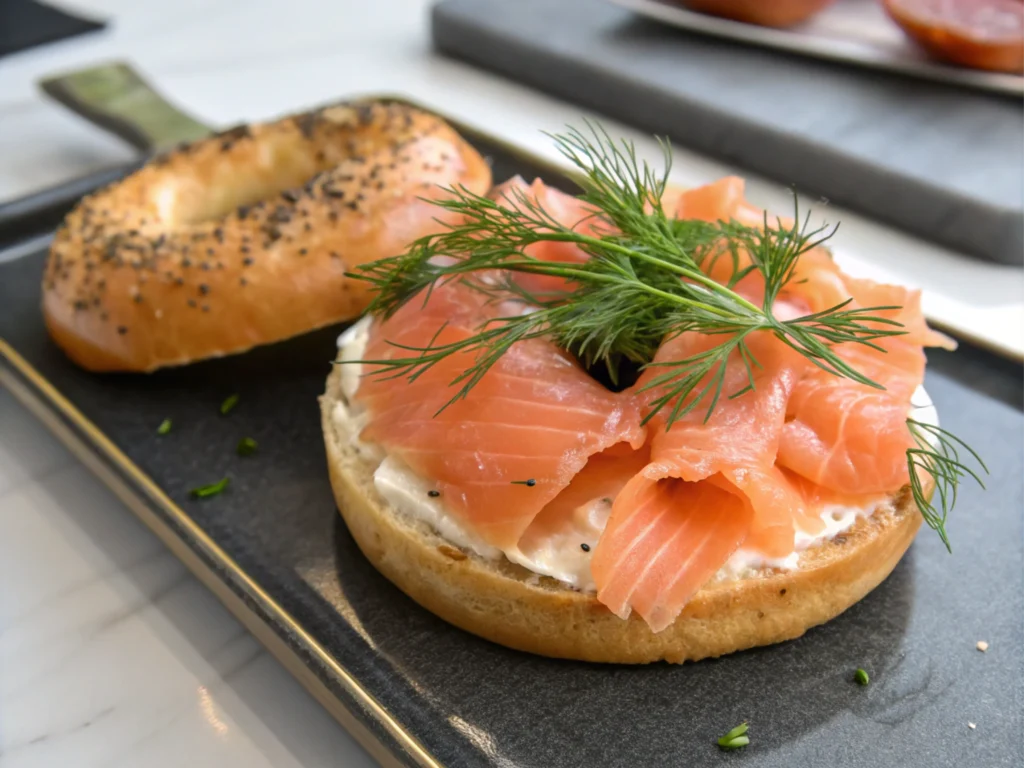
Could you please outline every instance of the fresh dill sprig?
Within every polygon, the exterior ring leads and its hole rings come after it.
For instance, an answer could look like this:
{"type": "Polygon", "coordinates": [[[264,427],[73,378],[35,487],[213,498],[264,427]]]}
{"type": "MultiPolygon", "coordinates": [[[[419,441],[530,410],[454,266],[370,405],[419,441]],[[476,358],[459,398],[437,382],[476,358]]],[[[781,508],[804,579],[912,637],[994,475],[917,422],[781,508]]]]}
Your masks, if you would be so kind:
{"type": "Polygon", "coordinates": [[[492,319],[459,341],[401,348],[410,354],[387,359],[360,361],[377,367],[378,374],[414,379],[453,354],[466,353],[467,368],[452,381],[453,396],[444,407],[465,396],[514,343],[544,336],[577,356],[585,367],[604,366],[614,383],[623,360],[646,367],[665,338],[693,330],[722,340],[712,348],[681,360],[653,363],[663,370],[644,389],[655,392],[646,420],[672,403],[665,428],[700,405],[709,418],[722,394],[727,362],[735,353],[745,364],[751,388],[756,361],[747,340],[756,331],[768,331],[825,370],[869,386],[881,387],[838,357],[832,346],[848,342],[876,346],[877,339],[904,333],[900,324],[877,313],[897,307],[847,308],[847,304],[783,322],[774,316],[773,306],[783,288],[791,280],[801,255],[825,242],[833,232],[812,228],[797,215],[793,224],[751,227],[737,223],[671,219],[661,204],[672,160],[668,143],[661,142],[665,163],[660,173],[638,160],[632,143],[613,140],[603,129],[590,124],[588,134],[575,129],[551,137],[559,151],[577,168],[582,202],[594,211],[587,227],[574,229],[563,224],[519,189],[498,201],[460,187],[449,190],[450,198],[435,202],[460,222],[415,242],[405,254],[364,265],[350,276],[370,282],[377,293],[368,311],[387,318],[422,290],[427,297],[438,280],[459,279],[498,299],[510,297],[533,310],[492,319]],[[544,242],[573,243],[590,257],[585,263],[546,261],[528,255],[529,246],[544,242]],[[740,251],[750,256],[750,265],[737,269],[725,285],[705,274],[709,260],[731,255],[738,268],[740,251]],[[515,282],[514,274],[546,276],[568,280],[569,289],[562,293],[530,291],[515,282]],[[735,290],[738,281],[756,270],[766,283],[764,301],[756,305],[735,290]]]}
{"type": "Polygon", "coordinates": [[[916,446],[907,450],[907,461],[911,490],[913,498],[927,525],[938,533],[947,550],[951,552],[951,546],[945,529],[948,513],[955,504],[960,480],[969,475],[984,489],[984,484],[980,476],[963,461],[969,457],[975,460],[986,475],[988,470],[980,456],[964,442],[949,432],[936,425],[908,419],[907,424],[916,446]],[[935,490],[929,496],[923,480],[924,476],[931,477],[935,490]],[[961,451],[969,455],[961,458],[961,451]]]}

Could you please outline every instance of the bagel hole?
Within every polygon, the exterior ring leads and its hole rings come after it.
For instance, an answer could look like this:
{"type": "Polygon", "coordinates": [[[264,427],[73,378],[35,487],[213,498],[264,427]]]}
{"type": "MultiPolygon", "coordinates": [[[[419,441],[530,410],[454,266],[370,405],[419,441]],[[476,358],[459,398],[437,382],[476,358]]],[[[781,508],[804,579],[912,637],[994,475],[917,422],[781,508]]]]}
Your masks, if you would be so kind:
{"type": "Polygon", "coordinates": [[[198,224],[219,220],[240,208],[275,199],[285,191],[304,187],[315,175],[339,166],[341,148],[328,148],[324,151],[315,152],[309,142],[292,137],[284,137],[254,139],[254,144],[238,145],[252,147],[250,152],[231,158],[232,150],[227,150],[210,174],[195,175],[190,183],[183,180],[173,194],[178,219],[188,224],[198,224]]]}

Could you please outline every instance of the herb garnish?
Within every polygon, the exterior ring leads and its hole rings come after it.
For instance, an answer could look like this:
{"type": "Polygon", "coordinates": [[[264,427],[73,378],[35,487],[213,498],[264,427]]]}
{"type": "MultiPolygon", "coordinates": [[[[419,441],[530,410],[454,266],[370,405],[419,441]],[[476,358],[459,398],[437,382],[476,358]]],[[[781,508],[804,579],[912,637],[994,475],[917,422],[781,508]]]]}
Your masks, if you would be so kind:
{"type": "Polygon", "coordinates": [[[191,490],[190,495],[195,498],[205,498],[217,495],[224,491],[230,482],[230,478],[224,477],[218,482],[198,487],[191,490]]]}
{"type": "Polygon", "coordinates": [[[258,444],[256,440],[250,437],[243,437],[236,446],[236,451],[239,456],[245,457],[253,455],[258,450],[258,444]]]}
{"type": "Polygon", "coordinates": [[[869,676],[867,672],[862,668],[858,668],[855,672],[854,677],[854,681],[862,686],[867,686],[869,683],[869,676]]]}
{"type": "Polygon", "coordinates": [[[161,423],[156,430],[157,434],[162,436],[167,434],[171,431],[172,425],[172,420],[169,418],[165,418],[161,423]]]}
{"type": "Polygon", "coordinates": [[[947,550],[952,551],[945,529],[948,513],[955,503],[960,479],[969,475],[984,489],[984,484],[978,474],[962,462],[959,449],[965,450],[980,466],[987,475],[988,469],[978,454],[961,440],[939,426],[908,419],[907,425],[917,446],[907,450],[907,461],[912,494],[926,524],[938,533],[947,550]],[[921,475],[928,475],[933,479],[935,487],[931,497],[926,493],[921,475]],[[935,507],[935,497],[938,497],[939,507],[935,507]]]}
{"type": "Polygon", "coordinates": [[[728,750],[737,749],[749,745],[749,737],[746,735],[748,730],[748,724],[744,722],[731,730],[717,740],[718,746],[724,749],[728,750]]]}
{"type": "MultiPolygon", "coordinates": [[[[387,319],[421,291],[426,296],[438,281],[457,279],[494,298],[515,298],[532,310],[492,319],[461,340],[438,344],[436,335],[425,347],[396,346],[408,354],[386,359],[351,361],[375,366],[381,374],[413,380],[453,354],[469,352],[473,360],[450,383],[455,392],[441,410],[465,396],[516,342],[543,337],[574,354],[586,368],[604,367],[612,384],[618,384],[620,369],[655,366],[660,370],[640,391],[652,393],[644,423],[665,409],[666,428],[698,407],[708,419],[722,396],[737,398],[754,387],[754,369],[760,366],[747,341],[754,332],[769,332],[823,370],[873,388],[885,388],[851,366],[834,349],[840,344],[860,344],[884,352],[878,340],[906,333],[902,324],[882,315],[900,306],[850,307],[850,300],[808,315],[780,321],[772,310],[782,291],[793,278],[800,257],[828,240],[836,230],[812,229],[797,209],[792,224],[770,223],[766,213],[761,226],[671,218],[661,205],[671,165],[670,146],[663,140],[664,170],[660,173],[638,158],[631,142],[613,140],[602,128],[588,124],[589,133],[574,129],[551,137],[560,153],[575,166],[581,201],[595,211],[585,232],[566,227],[518,189],[506,200],[494,200],[459,187],[448,190],[449,198],[431,202],[453,215],[446,230],[417,240],[404,254],[363,265],[348,276],[371,283],[376,295],[367,311],[387,319]],[[652,362],[663,340],[690,330],[705,334],[719,342],[709,349],[680,360],[652,362]],[[590,257],[584,263],[545,261],[527,255],[526,248],[542,242],[571,243],[590,257]],[[563,278],[569,287],[560,293],[530,291],[512,279],[518,274],[563,278]],[[748,384],[738,392],[723,392],[727,362],[737,358],[745,368],[748,384]],[[764,300],[757,305],[736,291],[740,279],[757,272],[764,284],[764,300]],[[718,283],[705,270],[718,258],[731,258],[735,269],[727,283],[718,283]],[[748,255],[751,264],[741,267],[740,254],[748,255]]],[[[979,476],[960,461],[955,446],[969,447],[942,429],[908,421],[917,446],[907,452],[912,496],[926,521],[950,547],[943,527],[962,475],[979,476]],[[919,472],[934,479],[939,506],[932,503],[919,472]]]]}
{"type": "Polygon", "coordinates": [[[220,406],[220,415],[227,415],[238,403],[241,397],[236,393],[227,397],[220,406]]]}

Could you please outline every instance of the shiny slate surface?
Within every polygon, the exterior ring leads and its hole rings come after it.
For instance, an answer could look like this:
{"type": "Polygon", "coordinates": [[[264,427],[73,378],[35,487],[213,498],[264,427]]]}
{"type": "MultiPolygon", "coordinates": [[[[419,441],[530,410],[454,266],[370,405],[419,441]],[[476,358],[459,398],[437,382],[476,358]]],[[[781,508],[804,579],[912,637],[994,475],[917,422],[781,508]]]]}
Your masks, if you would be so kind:
{"type": "MultiPolygon", "coordinates": [[[[549,660],[506,650],[450,627],[418,607],[376,573],[361,556],[336,513],[326,474],[316,401],[330,364],[337,328],[238,356],[151,375],[91,375],[74,368],[47,339],[38,310],[42,252],[0,266],[0,335],[73,402],[424,745],[439,762],[451,766],[544,767],[671,765],[817,766],[826,765],[1016,766],[1024,762],[1021,733],[1024,677],[1024,546],[1022,540],[1024,425],[1020,368],[968,347],[955,355],[933,352],[927,382],[945,425],[982,451],[993,471],[987,493],[967,486],[949,528],[955,554],[947,556],[936,536],[925,530],[888,581],[844,615],[796,641],[685,666],[610,667],[549,660]],[[724,755],[714,739],[744,719],[750,723],[751,747],[724,755]],[[193,501],[187,491],[225,475],[233,478],[229,490],[217,498],[193,501]],[[243,435],[260,441],[260,453],[246,460],[235,456],[234,446],[243,435]],[[238,408],[223,418],[217,411],[224,396],[240,393],[238,408]],[[858,665],[872,674],[867,689],[850,682],[858,665]],[[168,416],[175,422],[171,433],[161,438],[155,428],[168,416]],[[991,643],[987,654],[974,649],[978,639],[991,643]]],[[[481,147],[495,159],[495,178],[536,171],[495,147],[481,147]]],[[[305,653],[311,668],[351,707],[326,668],[305,653]]],[[[280,625],[274,629],[303,651],[302,639],[280,625]]],[[[221,570],[221,577],[241,592],[236,574],[221,570]]],[[[359,712],[386,743],[388,737],[359,712]]]]}

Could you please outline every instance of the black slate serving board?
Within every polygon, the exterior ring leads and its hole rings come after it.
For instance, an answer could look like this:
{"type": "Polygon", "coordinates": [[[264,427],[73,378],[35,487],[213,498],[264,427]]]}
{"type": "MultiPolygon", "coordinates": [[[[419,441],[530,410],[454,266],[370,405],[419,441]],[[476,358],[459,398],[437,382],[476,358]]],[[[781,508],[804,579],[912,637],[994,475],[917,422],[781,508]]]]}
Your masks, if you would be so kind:
{"type": "Polygon", "coordinates": [[[444,0],[433,7],[432,38],[441,51],[691,147],[812,193],[965,253],[1010,264],[1022,264],[1024,254],[1024,100],[796,56],[683,31],[648,20],[601,0],[444,0]]]}
{"type": "MultiPolygon", "coordinates": [[[[386,751],[377,752],[396,765],[592,768],[596,766],[922,766],[1020,766],[1024,761],[1022,734],[1024,703],[1024,544],[1022,470],[1024,462],[1021,367],[974,349],[932,353],[927,385],[947,426],[983,452],[992,470],[988,492],[966,486],[949,530],[955,554],[947,555],[936,537],[925,531],[887,581],[844,615],[792,642],[683,666],[614,667],[550,660],[504,649],[450,627],[417,606],[386,581],[363,559],[336,511],[325,468],[316,397],[322,391],[338,328],[320,332],[246,354],[150,375],[94,375],[76,369],[47,338],[38,309],[43,252],[0,264],[0,379],[44,404],[124,480],[173,536],[234,596],[300,663],[293,671],[329,706],[343,707],[386,751]],[[59,401],[62,395],[169,497],[167,504],[59,401]],[[744,719],[750,723],[751,746],[727,755],[714,745],[717,737],[744,719]],[[227,493],[201,502],[189,498],[189,488],[224,476],[233,478],[227,493]],[[259,440],[260,454],[246,460],[234,455],[234,446],[242,435],[259,440]],[[240,404],[225,418],[217,413],[224,396],[239,392],[240,404]],[[871,672],[871,684],[864,689],[850,680],[858,665],[871,672]],[[170,416],[173,432],[161,438],[155,428],[170,416]],[[981,638],[991,643],[987,654],[974,649],[981,638]]],[[[473,141],[494,160],[496,178],[551,172],[479,136],[473,141]]]]}

